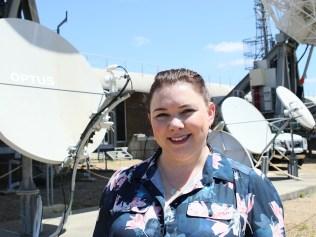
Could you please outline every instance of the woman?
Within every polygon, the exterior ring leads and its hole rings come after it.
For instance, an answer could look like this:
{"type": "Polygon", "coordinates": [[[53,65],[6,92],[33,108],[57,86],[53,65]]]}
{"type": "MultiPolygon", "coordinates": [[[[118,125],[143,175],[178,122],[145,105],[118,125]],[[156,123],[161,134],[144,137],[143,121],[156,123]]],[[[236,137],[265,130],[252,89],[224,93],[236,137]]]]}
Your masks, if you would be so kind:
{"type": "Polygon", "coordinates": [[[215,151],[206,143],[208,131],[213,122],[216,107],[211,102],[202,77],[195,72],[185,69],[174,69],[157,73],[149,95],[149,118],[155,138],[160,148],[153,157],[135,166],[115,173],[109,182],[103,193],[100,204],[100,210],[93,237],[110,236],[122,236],[126,237],[146,236],[150,237],[167,236],[187,237],[198,236],[285,236],[282,205],[279,196],[269,180],[257,170],[251,169],[223,156],[215,151]]]}

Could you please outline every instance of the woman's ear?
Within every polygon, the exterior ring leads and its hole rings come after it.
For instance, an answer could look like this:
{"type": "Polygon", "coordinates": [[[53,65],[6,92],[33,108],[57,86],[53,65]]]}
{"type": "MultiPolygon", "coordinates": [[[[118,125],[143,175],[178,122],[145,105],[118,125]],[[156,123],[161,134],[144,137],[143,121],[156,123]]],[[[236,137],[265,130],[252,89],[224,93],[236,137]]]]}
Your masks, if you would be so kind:
{"type": "Polygon", "coordinates": [[[151,125],[151,117],[149,112],[148,111],[147,116],[148,120],[150,125],[151,125]]]}
{"type": "Polygon", "coordinates": [[[208,107],[209,124],[209,126],[210,128],[213,123],[215,118],[216,109],[216,105],[213,102],[209,102],[208,107]]]}

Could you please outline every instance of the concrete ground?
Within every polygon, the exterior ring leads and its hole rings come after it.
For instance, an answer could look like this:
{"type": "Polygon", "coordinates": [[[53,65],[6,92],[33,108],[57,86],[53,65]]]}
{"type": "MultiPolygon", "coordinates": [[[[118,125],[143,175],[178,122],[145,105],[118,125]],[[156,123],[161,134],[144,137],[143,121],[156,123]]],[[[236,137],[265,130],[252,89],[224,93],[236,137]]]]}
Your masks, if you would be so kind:
{"type": "MultiPolygon", "coordinates": [[[[288,179],[284,174],[277,171],[269,171],[268,176],[272,181],[283,201],[296,198],[301,197],[313,192],[316,192],[316,158],[315,157],[306,160],[305,164],[299,169],[299,176],[300,180],[288,179]]],[[[93,231],[98,212],[96,207],[94,208],[86,209],[77,211],[70,215],[66,224],[65,224],[63,233],[59,236],[66,237],[92,236],[93,231]]],[[[44,237],[48,236],[55,231],[60,221],[60,218],[49,218],[43,220],[43,231],[40,236],[44,237]]],[[[3,230],[0,230],[0,237],[13,237],[20,236],[15,233],[11,232],[7,232],[3,230]]]]}

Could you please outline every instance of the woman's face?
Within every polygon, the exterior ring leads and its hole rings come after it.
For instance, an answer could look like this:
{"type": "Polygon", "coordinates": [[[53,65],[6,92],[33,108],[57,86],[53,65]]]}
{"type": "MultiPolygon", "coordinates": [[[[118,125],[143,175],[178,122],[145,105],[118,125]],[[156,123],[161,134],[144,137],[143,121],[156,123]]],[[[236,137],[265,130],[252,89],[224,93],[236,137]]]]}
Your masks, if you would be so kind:
{"type": "Polygon", "coordinates": [[[190,83],[184,82],[178,82],[173,85],[167,85],[160,88],[154,92],[150,106],[150,112],[149,117],[155,139],[162,149],[164,154],[183,159],[189,158],[195,155],[199,155],[206,145],[206,141],[208,130],[213,121],[215,113],[215,107],[213,103],[206,104],[201,94],[196,91],[190,83]]]}

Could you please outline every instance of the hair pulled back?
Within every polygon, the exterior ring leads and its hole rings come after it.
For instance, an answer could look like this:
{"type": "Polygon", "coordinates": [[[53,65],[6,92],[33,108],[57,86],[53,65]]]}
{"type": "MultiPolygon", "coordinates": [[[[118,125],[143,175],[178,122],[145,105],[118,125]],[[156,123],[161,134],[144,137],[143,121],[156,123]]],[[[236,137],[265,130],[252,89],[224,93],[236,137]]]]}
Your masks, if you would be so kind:
{"type": "Polygon", "coordinates": [[[210,100],[210,96],[207,89],[205,85],[205,83],[201,75],[194,71],[188,69],[182,68],[178,69],[171,69],[159,72],[157,74],[154,79],[154,81],[150,89],[148,101],[148,108],[150,108],[150,103],[151,103],[154,92],[163,87],[163,86],[167,86],[172,85],[178,82],[185,82],[191,84],[196,91],[202,96],[206,104],[208,104],[210,100]]]}

